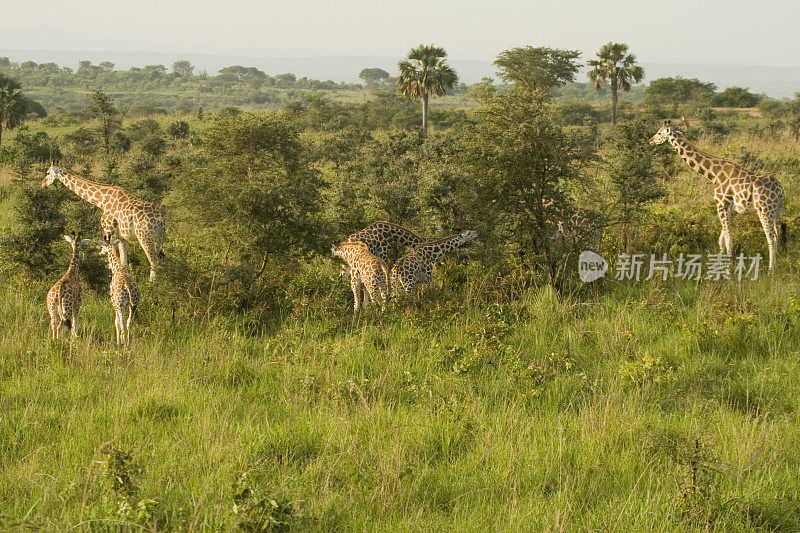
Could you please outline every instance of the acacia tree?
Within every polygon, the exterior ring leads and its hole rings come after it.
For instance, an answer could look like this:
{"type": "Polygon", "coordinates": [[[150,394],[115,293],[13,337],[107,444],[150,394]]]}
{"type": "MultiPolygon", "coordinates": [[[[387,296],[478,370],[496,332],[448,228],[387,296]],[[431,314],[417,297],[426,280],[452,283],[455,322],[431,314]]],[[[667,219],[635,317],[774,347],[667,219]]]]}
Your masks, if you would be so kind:
{"type": "Polygon", "coordinates": [[[506,50],[500,53],[494,63],[499,69],[498,75],[504,81],[514,83],[516,88],[531,91],[542,91],[544,96],[549,97],[554,89],[568,82],[572,82],[579,68],[577,60],[582,52],[571,50],[566,50],[527,46],[506,50]]]}
{"type": "Polygon", "coordinates": [[[597,91],[605,81],[609,81],[612,103],[612,124],[616,124],[616,115],[618,96],[618,89],[628,92],[631,88],[631,84],[640,82],[644,76],[644,71],[642,67],[636,64],[636,59],[635,55],[628,53],[628,45],[624,43],[617,43],[609,42],[598,51],[596,60],[589,60],[587,65],[593,68],[588,74],[589,78],[594,82],[597,91]]]}
{"type": "Polygon", "coordinates": [[[422,99],[422,130],[427,132],[428,118],[428,100],[431,93],[442,96],[457,83],[458,77],[456,73],[446,62],[447,53],[443,48],[432,45],[420,45],[409,52],[407,59],[401,60],[398,64],[400,74],[398,78],[399,90],[405,96],[422,99]]]}
{"type": "Polygon", "coordinates": [[[386,71],[380,68],[365,68],[359,73],[359,78],[363,80],[366,84],[369,87],[386,84],[390,77],[390,74],[386,71]]]}

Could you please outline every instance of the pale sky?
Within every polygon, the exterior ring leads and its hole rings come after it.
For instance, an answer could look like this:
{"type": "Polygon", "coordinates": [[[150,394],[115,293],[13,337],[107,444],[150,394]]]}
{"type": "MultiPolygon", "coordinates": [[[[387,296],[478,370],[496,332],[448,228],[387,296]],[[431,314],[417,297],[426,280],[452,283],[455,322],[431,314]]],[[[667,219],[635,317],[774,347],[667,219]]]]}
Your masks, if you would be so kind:
{"type": "Polygon", "coordinates": [[[516,46],[530,45],[583,50],[585,60],[607,41],[626,42],[642,62],[762,65],[800,67],[800,0],[691,0],[618,0],[614,1],[592,0],[466,0],[458,1],[414,0],[346,0],[342,1],[300,0],[28,0],[21,2],[4,2],[0,24],[0,47],[64,50],[126,50],[255,55],[403,55],[414,45],[433,42],[446,48],[451,58],[493,60],[499,51],[516,46]]]}

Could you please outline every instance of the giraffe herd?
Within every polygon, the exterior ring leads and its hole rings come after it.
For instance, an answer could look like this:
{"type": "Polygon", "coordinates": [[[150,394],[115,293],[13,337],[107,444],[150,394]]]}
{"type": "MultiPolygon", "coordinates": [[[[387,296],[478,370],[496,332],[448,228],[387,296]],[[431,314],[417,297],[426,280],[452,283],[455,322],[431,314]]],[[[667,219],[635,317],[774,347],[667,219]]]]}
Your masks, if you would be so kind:
{"type": "Polygon", "coordinates": [[[378,303],[383,311],[390,292],[395,298],[403,295],[411,297],[415,295],[420,285],[426,286],[430,284],[433,267],[441,260],[444,255],[477,238],[477,232],[473,230],[466,230],[448,237],[427,242],[411,230],[401,225],[385,221],[378,221],[350,235],[340,244],[334,244],[332,248],[333,255],[342,259],[348,264],[344,271],[350,275],[351,286],[354,296],[354,313],[361,309],[361,288],[370,298],[364,297],[365,304],[371,299],[373,303],[378,303]],[[395,261],[389,272],[386,263],[401,253],[407,246],[413,249],[395,261]]]}
{"type": "MultiPolygon", "coordinates": [[[[477,231],[466,230],[444,238],[427,241],[405,226],[379,220],[350,235],[341,243],[332,245],[332,254],[347,263],[342,272],[349,275],[354,298],[354,313],[372,303],[384,311],[389,297],[412,297],[431,283],[433,267],[447,254],[477,238],[477,231]],[[394,262],[390,270],[387,262],[394,262]]],[[[137,198],[118,186],[97,183],[71,174],[52,164],[42,183],[43,189],[58,180],[81,198],[102,210],[101,223],[103,238],[100,242],[101,251],[106,255],[111,273],[110,296],[115,315],[117,344],[129,343],[131,322],[139,302],[140,292],[133,277],[128,271],[128,241],[136,238],[150,263],[150,281],[155,278],[158,262],[161,258],[165,231],[164,213],[161,207],[137,198]]],[[[769,271],[775,268],[778,240],[785,241],[785,225],[781,221],[785,198],[781,183],[775,176],[752,173],[729,159],[710,154],[694,146],[669,121],[665,121],[649,142],[652,146],[668,142],[689,166],[713,183],[716,206],[722,228],[719,243],[721,254],[733,254],[731,224],[734,214],[754,209],[763,227],[769,249],[769,271]]],[[[77,321],[83,294],[83,285],[79,276],[80,248],[90,242],[77,234],[63,236],[73,249],[67,272],[48,291],[46,302],[53,339],[60,338],[66,330],[77,336],[77,321]]],[[[542,204],[555,223],[555,234],[596,251],[604,234],[599,217],[591,211],[545,199],[542,204]]]]}

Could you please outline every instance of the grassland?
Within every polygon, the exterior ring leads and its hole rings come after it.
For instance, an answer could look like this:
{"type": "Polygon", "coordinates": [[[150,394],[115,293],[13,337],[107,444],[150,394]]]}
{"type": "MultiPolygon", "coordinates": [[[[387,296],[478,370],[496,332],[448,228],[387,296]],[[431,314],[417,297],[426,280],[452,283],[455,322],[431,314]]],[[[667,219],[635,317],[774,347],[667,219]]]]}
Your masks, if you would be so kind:
{"type": "MultiPolygon", "coordinates": [[[[425,312],[392,311],[385,318],[352,320],[344,308],[337,318],[298,314],[276,329],[254,334],[232,319],[190,320],[158,307],[150,296],[137,319],[130,348],[116,349],[108,302],[90,297],[82,314],[81,338],[73,343],[48,341],[43,299],[48,285],[10,283],[2,286],[0,466],[0,523],[3,527],[53,530],[110,528],[231,529],[270,517],[300,529],[481,530],[751,530],[796,531],[800,526],[798,509],[800,437],[797,427],[800,324],[796,261],[783,261],[783,275],[748,284],[666,283],[610,287],[604,296],[586,302],[557,298],[547,289],[531,289],[512,303],[486,303],[477,281],[466,282],[461,303],[439,299],[425,312]],[[252,507],[234,512],[234,496],[245,473],[252,507]],[[261,499],[277,503],[258,511],[261,499]]],[[[337,288],[344,303],[347,288],[337,288]]]]}
{"type": "MultiPolygon", "coordinates": [[[[478,262],[447,263],[439,272],[435,287],[418,307],[391,306],[386,315],[352,318],[346,281],[339,280],[295,312],[264,324],[244,316],[191,312],[171,305],[164,282],[142,286],[144,295],[128,348],[116,347],[111,309],[107,299],[90,292],[82,310],[78,340],[50,340],[44,296],[55,279],[30,280],[0,265],[0,530],[183,530],[582,531],[800,531],[800,383],[800,252],[793,238],[776,275],[753,281],[606,282],[596,292],[557,296],[549,289],[494,275],[478,262]]],[[[693,216],[717,232],[709,183],[677,166],[666,199],[652,208],[655,216],[675,213],[693,216]]],[[[796,143],[743,134],[699,142],[710,150],[736,158],[755,153],[763,165],[800,158],[796,143]]],[[[764,252],[763,236],[753,214],[737,217],[733,240],[747,250],[764,252]]],[[[789,202],[785,218],[796,235],[800,175],[781,173],[789,202]]],[[[11,226],[11,196],[0,194],[0,232],[11,226]]],[[[335,263],[321,259],[321,277],[336,279],[335,263]]],[[[637,242],[647,242],[646,227],[637,242]]]]}

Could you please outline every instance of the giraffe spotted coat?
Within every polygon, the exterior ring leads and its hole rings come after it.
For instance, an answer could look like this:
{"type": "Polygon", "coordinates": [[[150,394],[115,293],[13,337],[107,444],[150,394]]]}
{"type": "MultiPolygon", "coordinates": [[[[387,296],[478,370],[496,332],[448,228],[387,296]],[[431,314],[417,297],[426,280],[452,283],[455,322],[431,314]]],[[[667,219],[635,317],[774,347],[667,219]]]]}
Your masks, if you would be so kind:
{"type": "Polygon", "coordinates": [[[105,238],[110,239],[116,236],[119,240],[119,255],[123,266],[127,265],[128,241],[134,238],[138,240],[150,264],[150,280],[154,279],[156,266],[161,255],[165,231],[164,214],[161,207],[137,198],[118,186],[97,183],[70,174],[58,166],[51,165],[45,178],[42,183],[42,187],[46,187],[58,180],[84,200],[102,209],[101,224],[105,238]],[[115,221],[117,225],[116,233],[114,226],[115,221]]]}
{"type": "Polygon", "coordinates": [[[598,251],[604,232],[600,217],[593,211],[572,205],[559,203],[552,199],[545,199],[542,206],[546,208],[548,218],[553,220],[555,228],[553,239],[562,238],[566,244],[572,247],[578,247],[598,251]]]}
{"type": "Polygon", "coordinates": [[[404,293],[407,297],[413,296],[419,284],[430,285],[433,267],[446,254],[477,238],[477,232],[473,230],[465,230],[457,234],[441,239],[420,244],[415,247],[413,251],[400,258],[392,267],[390,276],[393,295],[398,296],[404,293]]]}
{"type": "Polygon", "coordinates": [[[364,302],[365,308],[370,301],[374,304],[379,304],[384,311],[388,295],[388,269],[386,263],[380,258],[372,254],[367,246],[360,242],[345,242],[338,245],[334,244],[331,249],[333,254],[348,263],[351,287],[354,297],[354,314],[361,310],[362,289],[364,294],[364,302]]]}
{"type": "Polygon", "coordinates": [[[117,345],[128,344],[130,337],[130,329],[133,317],[139,303],[140,292],[133,278],[121,263],[115,251],[115,242],[100,241],[101,251],[107,255],[108,266],[112,274],[110,285],[110,297],[115,314],[115,322],[117,345]]]}
{"type": "Polygon", "coordinates": [[[679,155],[689,166],[714,184],[714,196],[722,229],[719,239],[721,254],[733,254],[731,227],[734,213],[743,213],[751,209],[756,211],[765,233],[770,255],[769,270],[773,271],[776,260],[776,248],[781,226],[781,217],[785,200],[783,188],[779,180],[771,175],[756,174],[745,169],[731,160],[710,154],[695,147],[679,131],[674,129],[669,121],[665,121],[661,128],[649,141],[652,146],[667,141],[679,155]]]}
{"type": "Polygon", "coordinates": [[[64,239],[71,244],[72,250],[71,261],[65,274],[52,287],[49,291],[46,298],[46,305],[50,318],[51,335],[53,339],[62,337],[62,328],[72,331],[72,336],[77,337],[77,320],[83,296],[83,284],[79,276],[79,256],[81,247],[89,242],[88,238],[81,240],[81,235],[79,234],[65,235],[64,239]]]}
{"type": "Polygon", "coordinates": [[[344,242],[362,242],[367,246],[372,254],[387,262],[391,261],[404,251],[405,247],[414,247],[421,243],[425,240],[406,227],[386,221],[377,221],[363,229],[348,236],[344,242]]]}

